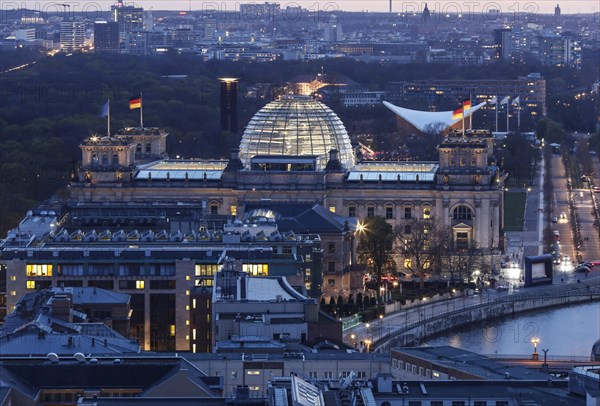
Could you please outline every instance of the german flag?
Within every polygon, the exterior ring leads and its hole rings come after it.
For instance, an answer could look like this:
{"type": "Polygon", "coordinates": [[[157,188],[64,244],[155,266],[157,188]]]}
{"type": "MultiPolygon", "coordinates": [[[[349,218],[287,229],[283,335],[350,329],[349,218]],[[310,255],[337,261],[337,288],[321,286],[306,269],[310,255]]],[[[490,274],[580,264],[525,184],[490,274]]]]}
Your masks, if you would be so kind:
{"type": "Polygon", "coordinates": [[[129,100],[129,104],[130,110],[137,109],[141,108],[142,104],[142,100],[139,96],[129,100]]]}
{"type": "Polygon", "coordinates": [[[467,99],[462,102],[463,109],[466,110],[464,111],[471,109],[471,100],[469,99],[467,99]]]}
{"type": "Polygon", "coordinates": [[[459,108],[459,109],[454,110],[452,115],[452,119],[454,120],[463,118],[463,108],[459,108]]]}

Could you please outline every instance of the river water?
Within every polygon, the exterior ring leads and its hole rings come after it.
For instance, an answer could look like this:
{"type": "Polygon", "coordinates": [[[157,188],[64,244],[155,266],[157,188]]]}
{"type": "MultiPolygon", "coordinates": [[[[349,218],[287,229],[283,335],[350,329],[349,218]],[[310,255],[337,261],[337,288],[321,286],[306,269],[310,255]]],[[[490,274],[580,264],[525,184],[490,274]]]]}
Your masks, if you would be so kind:
{"type": "Polygon", "coordinates": [[[481,354],[503,354],[526,355],[533,353],[532,337],[539,338],[538,351],[543,356],[541,349],[549,349],[548,356],[554,355],[589,356],[594,342],[600,338],[600,302],[558,308],[553,308],[524,314],[509,318],[498,319],[471,325],[428,340],[425,344],[433,346],[449,345],[481,354]]]}

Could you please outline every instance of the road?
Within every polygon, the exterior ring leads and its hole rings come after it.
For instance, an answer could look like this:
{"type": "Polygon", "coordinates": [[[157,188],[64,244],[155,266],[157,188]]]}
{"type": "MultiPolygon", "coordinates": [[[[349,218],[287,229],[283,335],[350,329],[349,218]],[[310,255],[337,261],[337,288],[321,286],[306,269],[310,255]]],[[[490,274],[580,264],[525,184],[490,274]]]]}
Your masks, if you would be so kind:
{"type": "Polygon", "coordinates": [[[562,262],[559,266],[555,266],[555,271],[559,270],[558,276],[563,278],[574,277],[573,272],[573,261],[576,261],[576,253],[574,245],[574,239],[571,222],[571,216],[569,206],[569,192],[567,186],[567,177],[563,161],[560,155],[553,155],[551,165],[551,175],[554,188],[554,196],[552,204],[552,217],[558,217],[558,223],[552,223],[552,230],[559,231],[560,235],[560,246],[562,256],[569,256],[569,262],[562,262]],[[560,218],[563,213],[566,218],[560,218]]]}

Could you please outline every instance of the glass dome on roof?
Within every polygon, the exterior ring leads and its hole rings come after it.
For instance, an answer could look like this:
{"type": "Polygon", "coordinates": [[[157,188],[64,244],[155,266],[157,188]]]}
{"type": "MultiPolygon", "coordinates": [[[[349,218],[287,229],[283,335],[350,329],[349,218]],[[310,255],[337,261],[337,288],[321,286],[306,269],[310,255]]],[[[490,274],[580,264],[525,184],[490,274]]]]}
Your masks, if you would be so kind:
{"type": "Polygon", "coordinates": [[[324,168],[328,159],[328,154],[331,149],[337,149],[339,153],[339,160],[347,169],[354,165],[353,153],[349,137],[343,124],[336,114],[325,105],[308,97],[299,97],[295,96],[271,102],[258,111],[251,120],[245,130],[240,145],[240,157],[247,168],[251,158],[257,155],[283,155],[294,156],[315,155],[319,156],[317,165],[320,171],[324,168]]]}

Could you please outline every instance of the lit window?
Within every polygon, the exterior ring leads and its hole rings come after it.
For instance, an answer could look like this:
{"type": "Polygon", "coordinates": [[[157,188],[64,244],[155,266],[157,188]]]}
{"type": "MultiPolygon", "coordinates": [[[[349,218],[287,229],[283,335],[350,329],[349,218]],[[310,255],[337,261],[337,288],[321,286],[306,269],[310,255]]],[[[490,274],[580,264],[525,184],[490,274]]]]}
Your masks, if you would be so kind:
{"type": "Polygon", "coordinates": [[[429,208],[424,208],[423,211],[423,219],[430,219],[431,217],[431,209],[429,208]]]}
{"type": "Polygon", "coordinates": [[[434,371],[433,373],[433,377],[435,378],[439,378],[440,376],[440,374],[439,373],[434,371]]]}
{"type": "Polygon", "coordinates": [[[197,264],[195,267],[195,276],[214,276],[215,272],[219,270],[220,266],[216,264],[197,264]]]}
{"type": "Polygon", "coordinates": [[[247,373],[247,375],[260,375],[260,371],[258,370],[248,370],[247,373]]]}
{"type": "Polygon", "coordinates": [[[259,391],[260,389],[260,387],[258,386],[251,386],[250,385],[249,390],[254,391],[259,391]]]}
{"type": "Polygon", "coordinates": [[[196,343],[192,344],[192,352],[195,353],[196,353],[196,344],[194,344],[196,343]]]}
{"type": "Polygon", "coordinates": [[[187,312],[188,311],[190,310],[190,306],[188,305],[187,304],[185,308],[187,312]]]}
{"type": "Polygon", "coordinates": [[[196,299],[193,299],[192,302],[192,308],[195,309],[196,309],[196,299]]]}
{"type": "Polygon", "coordinates": [[[28,264],[26,267],[26,272],[27,276],[52,276],[52,265],[50,264],[28,264]]]}
{"type": "Polygon", "coordinates": [[[237,206],[233,205],[231,205],[230,208],[230,212],[232,216],[237,216],[237,206]]]}
{"type": "Polygon", "coordinates": [[[186,296],[189,296],[190,295],[190,291],[188,290],[186,290],[186,296]]]}
{"type": "Polygon", "coordinates": [[[188,325],[189,327],[190,321],[188,320],[186,320],[186,325],[188,325]]]}
{"type": "Polygon", "coordinates": [[[186,337],[186,341],[189,341],[190,338],[189,335],[186,335],[185,339],[186,337]]]}
{"type": "Polygon", "coordinates": [[[198,330],[194,329],[192,331],[192,339],[195,340],[196,340],[197,333],[195,332],[198,330]]]}
{"type": "Polygon", "coordinates": [[[169,326],[169,332],[171,337],[174,337],[176,332],[176,326],[173,324],[169,326]]]}
{"type": "Polygon", "coordinates": [[[27,280],[26,283],[26,287],[28,290],[32,290],[35,289],[35,281],[31,280],[27,280]]]}
{"type": "Polygon", "coordinates": [[[188,275],[186,275],[186,280],[189,281],[190,280],[190,276],[188,275]]]}
{"type": "Polygon", "coordinates": [[[141,290],[145,288],[145,281],[141,280],[137,280],[136,283],[136,289],[140,289],[141,290]]]}
{"type": "Polygon", "coordinates": [[[12,281],[16,281],[16,276],[15,275],[11,275],[10,280],[12,281]]]}
{"type": "Polygon", "coordinates": [[[404,261],[404,267],[405,269],[409,269],[411,266],[412,262],[410,258],[405,258],[404,261]]]}
{"type": "Polygon", "coordinates": [[[330,212],[335,213],[336,211],[336,210],[335,206],[330,206],[329,209],[330,212]]]}
{"type": "Polygon", "coordinates": [[[12,290],[14,291],[10,291],[10,295],[12,296],[16,296],[16,291],[12,290]]]}
{"type": "Polygon", "coordinates": [[[268,276],[268,264],[243,264],[243,271],[253,276],[268,276]]]}

